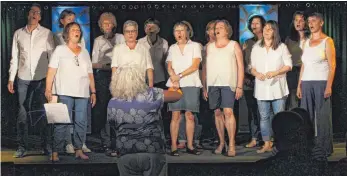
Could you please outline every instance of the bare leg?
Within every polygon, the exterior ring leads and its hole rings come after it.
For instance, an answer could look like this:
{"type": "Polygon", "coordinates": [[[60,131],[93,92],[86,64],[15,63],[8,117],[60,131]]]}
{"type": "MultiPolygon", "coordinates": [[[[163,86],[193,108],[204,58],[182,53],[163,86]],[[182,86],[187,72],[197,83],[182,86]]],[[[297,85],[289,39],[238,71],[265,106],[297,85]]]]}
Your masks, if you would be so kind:
{"type": "Polygon", "coordinates": [[[236,121],[233,112],[234,111],[230,108],[224,108],[223,110],[225,118],[225,126],[227,130],[229,139],[229,145],[228,156],[234,156],[236,155],[235,148],[235,137],[236,125],[236,121]]]}
{"type": "Polygon", "coordinates": [[[194,118],[194,114],[193,116],[192,112],[187,111],[185,112],[186,122],[186,129],[187,143],[187,147],[192,150],[193,149],[194,149],[193,145],[194,129],[195,125],[194,118]]]}
{"type": "Polygon", "coordinates": [[[171,142],[171,151],[173,151],[177,150],[177,142],[179,126],[180,118],[181,118],[180,115],[180,111],[173,111],[172,113],[172,117],[170,125],[171,142]]]}
{"type": "Polygon", "coordinates": [[[219,144],[218,148],[215,151],[215,153],[219,154],[221,153],[223,148],[225,144],[224,133],[224,116],[220,109],[216,109],[215,112],[215,123],[219,138],[220,143],[219,144]]]}

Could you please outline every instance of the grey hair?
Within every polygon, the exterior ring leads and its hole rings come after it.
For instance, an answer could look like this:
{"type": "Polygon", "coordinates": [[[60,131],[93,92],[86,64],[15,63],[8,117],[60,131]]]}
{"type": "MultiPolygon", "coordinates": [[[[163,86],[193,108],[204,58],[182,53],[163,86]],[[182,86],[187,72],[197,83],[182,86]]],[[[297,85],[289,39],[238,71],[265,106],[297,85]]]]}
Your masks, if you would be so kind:
{"type": "Polygon", "coordinates": [[[148,87],[145,81],[145,73],[142,68],[136,67],[118,67],[116,71],[112,75],[112,79],[110,85],[110,91],[113,98],[124,100],[128,100],[129,101],[135,98],[138,94],[143,93],[148,89],[148,87]]]}
{"type": "Polygon", "coordinates": [[[103,12],[99,18],[98,23],[98,24],[101,30],[102,28],[102,22],[105,20],[110,20],[113,24],[115,29],[117,27],[117,23],[116,18],[111,12],[104,12],[104,14],[103,12]]]}
{"type": "Polygon", "coordinates": [[[217,23],[222,22],[220,23],[224,23],[225,26],[228,34],[228,38],[230,39],[233,33],[233,31],[232,27],[228,21],[224,19],[220,20],[216,20],[215,23],[215,29],[217,25],[217,23]]]}
{"type": "Polygon", "coordinates": [[[124,33],[125,28],[129,26],[135,26],[136,30],[138,30],[138,25],[136,21],[128,20],[123,24],[123,31],[124,33]]]}
{"type": "Polygon", "coordinates": [[[178,22],[174,25],[173,30],[174,32],[176,27],[177,28],[179,26],[184,26],[186,29],[186,33],[187,35],[185,36],[189,37],[187,39],[189,40],[192,36],[193,38],[193,31],[192,27],[190,23],[186,21],[182,21],[178,22]]]}

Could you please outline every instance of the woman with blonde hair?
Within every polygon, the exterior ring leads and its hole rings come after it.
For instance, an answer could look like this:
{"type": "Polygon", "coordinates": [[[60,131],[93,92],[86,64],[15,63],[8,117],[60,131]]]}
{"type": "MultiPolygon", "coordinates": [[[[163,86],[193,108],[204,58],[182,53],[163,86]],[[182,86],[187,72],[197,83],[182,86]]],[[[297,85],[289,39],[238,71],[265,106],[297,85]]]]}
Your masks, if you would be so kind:
{"type": "Polygon", "coordinates": [[[146,175],[155,176],[159,175],[165,163],[165,138],[160,113],[163,106],[164,102],[174,102],[180,99],[182,94],[175,90],[169,91],[158,88],[151,88],[146,84],[145,75],[142,68],[138,67],[118,67],[112,78],[110,86],[110,90],[113,98],[109,101],[108,108],[108,120],[115,123],[116,136],[112,143],[112,147],[116,149],[120,157],[117,164],[121,176],[142,175],[146,175]]]}

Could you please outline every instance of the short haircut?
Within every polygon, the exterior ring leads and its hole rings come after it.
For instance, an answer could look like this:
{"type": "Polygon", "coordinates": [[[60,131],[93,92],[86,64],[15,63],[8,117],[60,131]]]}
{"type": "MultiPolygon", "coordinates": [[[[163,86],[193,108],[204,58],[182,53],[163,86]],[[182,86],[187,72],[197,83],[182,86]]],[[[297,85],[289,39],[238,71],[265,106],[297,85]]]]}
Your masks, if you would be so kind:
{"type": "Polygon", "coordinates": [[[82,37],[83,39],[83,34],[80,24],[79,24],[76,22],[72,22],[68,24],[67,24],[65,28],[63,29],[63,33],[62,35],[65,42],[66,43],[68,43],[69,39],[69,32],[71,28],[73,25],[77,25],[80,29],[81,33],[79,41],[80,44],[82,37]]]}
{"type": "Polygon", "coordinates": [[[252,27],[251,26],[253,19],[257,18],[260,19],[260,22],[262,26],[262,29],[265,25],[266,21],[264,17],[260,15],[254,15],[249,18],[247,26],[250,31],[252,31],[252,27]]]}
{"type": "Polygon", "coordinates": [[[135,26],[135,27],[138,32],[138,25],[136,21],[128,20],[123,24],[123,33],[124,33],[125,28],[129,26],[135,26]]]}
{"type": "Polygon", "coordinates": [[[230,39],[233,33],[232,27],[228,21],[224,19],[220,20],[216,20],[215,25],[215,29],[218,22],[219,23],[224,23],[224,25],[226,29],[228,34],[228,38],[230,39]]]}
{"type": "MultiPolygon", "coordinates": [[[[33,7],[38,7],[39,8],[41,13],[40,14],[41,18],[42,16],[42,10],[41,5],[37,3],[33,3],[30,7],[30,9],[33,7]]],[[[29,9],[28,13],[28,15],[30,11],[29,9]]]]}
{"type": "Polygon", "coordinates": [[[73,11],[69,9],[66,9],[62,11],[59,17],[59,26],[60,28],[64,28],[64,26],[61,22],[60,20],[61,20],[68,16],[72,15],[76,16],[76,15],[73,11]]]}
{"type": "Polygon", "coordinates": [[[111,12],[104,12],[104,14],[103,12],[99,18],[98,23],[98,24],[101,30],[102,28],[102,22],[107,19],[108,20],[110,20],[113,24],[115,29],[117,27],[117,23],[116,18],[111,12]]]}
{"type": "Polygon", "coordinates": [[[185,21],[181,21],[176,23],[175,24],[173,28],[174,31],[176,27],[180,26],[184,26],[186,29],[188,39],[191,39],[189,38],[193,37],[193,31],[192,27],[189,22],[185,21]]]}
{"type": "Polygon", "coordinates": [[[151,18],[147,19],[144,23],[144,28],[146,28],[146,25],[149,24],[154,24],[158,26],[159,27],[160,27],[160,23],[157,19],[151,18]]]}
{"type": "Polygon", "coordinates": [[[310,14],[309,13],[308,18],[311,17],[316,17],[320,19],[322,21],[324,21],[324,18],[322,14],[317,12],[315,12],[310,14]]]}

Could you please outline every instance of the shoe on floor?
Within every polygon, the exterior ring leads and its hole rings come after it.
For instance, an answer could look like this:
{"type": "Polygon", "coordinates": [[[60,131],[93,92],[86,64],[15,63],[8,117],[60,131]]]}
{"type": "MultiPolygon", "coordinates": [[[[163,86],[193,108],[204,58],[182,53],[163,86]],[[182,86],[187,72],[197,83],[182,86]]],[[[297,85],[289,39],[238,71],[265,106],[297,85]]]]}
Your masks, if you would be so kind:
{"type": "Polygon", "coordinates": [[[75,152],[74,146],[71,144],[67,144],[66,147],[66,153],[70,154],[74,154],[75,152]]]}
{"type": "Polygon", "coordinates": [[[90,153],[92,151],[88,148],[86,148],[88,147],[84,144],[83,143],[82,150],[84,153],[90,153]]]}
{"type": "Polygon", "coordinates": [[[21,147],[19,147],[16,151],[13,156],[15,158],[20,158],[24,157],[27,153],[25,148],[21,147]]]}

